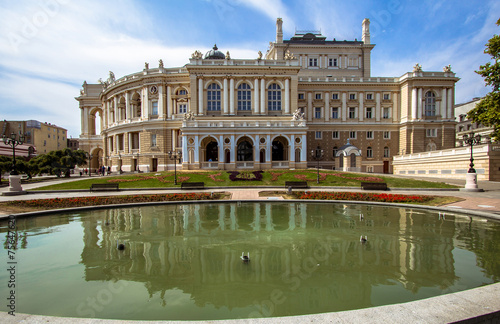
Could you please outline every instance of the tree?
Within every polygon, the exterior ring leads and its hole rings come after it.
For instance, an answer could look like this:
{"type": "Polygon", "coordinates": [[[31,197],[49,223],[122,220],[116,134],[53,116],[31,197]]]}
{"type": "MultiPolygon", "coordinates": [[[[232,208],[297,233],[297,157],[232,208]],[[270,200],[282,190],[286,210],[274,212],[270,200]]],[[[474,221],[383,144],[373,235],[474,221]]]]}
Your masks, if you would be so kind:
{"type": "MultiPolygon", "coordinates": [[[[494,141],[500,141],[500,35],[494,35],[486,45],[484,53],[488,54],[492,57],[492,61],[480,66],[480,69],[476,72],[484,78],[486,85],[492,86],[492,91],[487,94],[476,106],[475,108],[469,111],[467,117],[475,122],[476,122],[488,127],[493,127],[493,132],[491,136],[494,141]]],[[[500,18],[496,24],[500,27],[500,18]]]]}
{"type": "Polygon", "coordinates": [[[4,156],[0,156],[0,182],[1,184],[3,174],[10,171],[12,166],[12,158],[4,156]]]}
{"type": "Polygon", "coordinates": [[[59,177],[63,175],[66,177],[70,177],[70,170],[74,168],[77,165],[81,165],[86,163],[86,159],[85,152],[81,150],[74,151],[68,148],[63,150],[52,151],[47,154],[41,155],[29,161],[30,168],[33,174],[46,173],[55,175],[59,177]]]}

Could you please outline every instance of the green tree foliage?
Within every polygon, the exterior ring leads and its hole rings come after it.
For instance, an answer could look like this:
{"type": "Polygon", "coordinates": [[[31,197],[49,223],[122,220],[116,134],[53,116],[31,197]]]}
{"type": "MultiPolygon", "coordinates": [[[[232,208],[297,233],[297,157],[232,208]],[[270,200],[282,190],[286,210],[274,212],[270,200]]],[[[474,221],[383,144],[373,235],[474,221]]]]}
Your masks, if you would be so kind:
{"type": "Polygon", "coordinates": [[[0,156],[0,184],[1,182],[3,173],[10,172],[12,168],[12,160],[10,157],[4,156],[0,156]]]}
{"type": "Polygon", "coordinates": [[[29,162],[29,168],[32,174],[36,174],[45,173],[57,175],[59,177],[61,176],[70,177],[70,170],[74,168],[77,165],[82,165],[86,163],[86,156],[84,151],[80,150],[74,151],[68,148],[63,150],[52,151],[47,154],[41,155],[34,158],[29,162]]]}
{"type": "MultiPolygon", "coordinates": [[[[494,35],[486,45],[485,53],[490,55],[492,57],[492,61],[480,66],[480,69],[476,72],[484,78],[486,85],[492,86],[492,91],[487,94],[468,114],[468,118],[485,126],[494,128],[492,138],[495,142],[500,140],[500,35],[494,35]]],[[[500,27],[500,18],[496,24],[500,27]]]]}

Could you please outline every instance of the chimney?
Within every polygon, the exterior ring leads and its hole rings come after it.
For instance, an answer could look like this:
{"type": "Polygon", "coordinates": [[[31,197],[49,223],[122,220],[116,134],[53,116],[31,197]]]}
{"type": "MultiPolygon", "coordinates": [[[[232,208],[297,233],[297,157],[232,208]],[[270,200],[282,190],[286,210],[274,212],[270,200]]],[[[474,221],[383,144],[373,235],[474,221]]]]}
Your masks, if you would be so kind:
{"type": "Polygon", "coordinates": [[[368,18],[365,18],[362,23],[362,40],[364,43],[365,44],[370,44],[370,33],[369,28],[370,22],[368,18]]]}
{"type": "Polygon", "coordinates": [[[276,43],[283,43],[283,36],[282,25],[283,23],[282,18],[277,18],[276,25],[276,43]]]}

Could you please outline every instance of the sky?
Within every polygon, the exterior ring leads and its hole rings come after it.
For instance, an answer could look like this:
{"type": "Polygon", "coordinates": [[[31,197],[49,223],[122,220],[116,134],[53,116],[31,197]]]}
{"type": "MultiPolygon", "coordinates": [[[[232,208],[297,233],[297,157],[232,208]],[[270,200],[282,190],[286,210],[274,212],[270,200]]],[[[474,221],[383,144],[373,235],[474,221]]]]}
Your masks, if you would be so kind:
{"type": "Polygon", "coordinates": [[[491,59],[484,53],[485,45],[492,36],[499,33],[500,28],[495,24],[500,16],[500,1],[494,0],[361,0],[355,1],[333,0],[175,0],[118,0],[112,1],[90,0],[0,0],[0,118],[8,120],[35,120],[54,124],[67,129],[70,137],[77,138],[80,134],[80,110],[76,99],[83,82],[96,83],[99,78],[106,79],[111,71],[119,78],[142,70],[146,61],[155,68],[161,58],[166,67],[181,67],[188,63],[191,55],[196,49],[205,54],[216,43],[222,52],[230,51],[232,58],[256,58],[258,51],[266,52],[269,42],[275,40],[277,16],[283,19],[284,39],[290,39],[297,30],[319,30],[329,40],[361,40],[361,24],[364,18],[370,18],[371,43],[376,45],[372,51],[371,76],[397,77],[411,71],[416,63],[420,63],[424,71],[440,71],[449,63],[460,80],[456,85],[455,103],[463,103],[491,91],[474,71],[491,59]]]}

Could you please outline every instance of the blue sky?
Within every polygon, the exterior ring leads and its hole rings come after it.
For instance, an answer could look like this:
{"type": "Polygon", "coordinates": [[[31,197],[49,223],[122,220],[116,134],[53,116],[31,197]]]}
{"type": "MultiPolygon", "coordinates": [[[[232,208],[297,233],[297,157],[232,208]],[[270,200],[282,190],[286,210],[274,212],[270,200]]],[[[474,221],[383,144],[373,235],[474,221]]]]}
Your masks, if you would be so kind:
{"type": "Polygon", "coordinates": [[[233,58],[255,58],[259,50],[265,52],[269,42],[275,40],[275,22],[277,17],[282,17],[284,22],[284,38],[289,39],[296,30],[320,30],[327,39],[348,40],[361,39],[361,22],[365,17],[371,20],[371,42],[376,45],[372,52],[372,76],[399,76],[412,70],[415,63],[420,63],[425,71],[441,71],[444,66],[449,64],[460,79],[456,87],[456,104],[487,94],[483,79],[474,72],[491,58],[483,53],[485,43],[500,29],[495,23],[500,16],[500,2],[484,0],[426,0],[414,1],[392,0],[383,1],[375,0],[346,1],[328,0],[289,1],[285,0],[215,0],[151,1],[129,0],[110,1],[88,0],[0,0],[0,106],[0,118],[10,120],[34,119],[67,128],[72,138],[80,135],[80,112],[75,99],[84,80],[93,84],[100,78],[106,78],[110,69],[118,77],[142,70],[145,61],[155,66],[161,57],[166,67],[183,66],[196,49],[204,53],[216,43],[223,52],[229,50],[233,58]]]}

